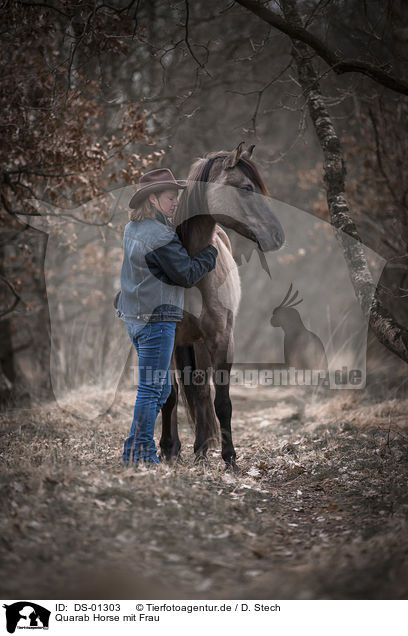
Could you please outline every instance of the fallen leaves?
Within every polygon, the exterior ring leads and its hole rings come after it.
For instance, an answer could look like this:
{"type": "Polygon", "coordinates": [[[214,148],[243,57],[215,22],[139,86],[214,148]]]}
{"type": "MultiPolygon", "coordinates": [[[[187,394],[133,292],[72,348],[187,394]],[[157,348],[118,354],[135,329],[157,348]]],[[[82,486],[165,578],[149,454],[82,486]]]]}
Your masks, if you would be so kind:
{"type": "Polygon", "coordinates": [[[205,594],[238,595],[270,593],[270,574],[284,567],[278,578],[291,598],[304,597],[315,598],[325,594],[321,581],[331,586],[333,597],[340,589],[347,595],[350,567],[361,567],[360,585],[369,585],[363,574],[367,563],[382,565],[382,551],[397,564],[408,544],[405,522],[408,512],[406,489],[407,467],[401,458],[407,454],[408,440],[400,433],[390,436],[379,429],[371,433],[354,426],[345,428],[316,422],[311,433],[283,417],[269,420],[271,424],[264,427],[266,403],[256,403],[256,392],[236,410],[233,430],[242,476],[226,472],[218,450],[211,453],[206,467],[193,464],[193,437],[181,409],[180,417],[184,462],[176,466],[160,465],[154,470],[123,468],[119,460],[135,395],[122,392],[113,406],[114,417],[87,422],[62,413],[55,407],[33,409],[17,424],[11,416],[3,428],[0,479],[3,489],[3,514],[0,518],[0,535],[4,561],[3,596],[21,596],[22,590],[41,589],[51,595],[62,588],[74,563],[118,562],[137,571],[160,572],[175,589],[182,589],[184,596],[205,594]],[[46,561],[48,577],[39,581],[38,568],[46,561]],[[257,416],[252,426],[244,408],[257,416]],[[129,564],[129,552],[138,556],[129,564]],[[384,454],[373,452],[384,447],[384,454]],[[20,566],[24,563],[24,581],[20,566]]]}

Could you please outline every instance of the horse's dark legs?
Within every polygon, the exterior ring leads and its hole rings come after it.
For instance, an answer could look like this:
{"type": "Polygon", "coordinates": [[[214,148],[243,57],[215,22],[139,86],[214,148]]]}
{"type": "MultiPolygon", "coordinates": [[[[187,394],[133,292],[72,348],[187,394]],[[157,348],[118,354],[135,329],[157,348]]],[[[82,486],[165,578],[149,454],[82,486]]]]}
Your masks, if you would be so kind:
{"type": "Polygon", "coordinates": [[[181,447],[181,443],[178,434],[177,414],[178,392],[178,386],[173,378],[172,383],[171,391],[167,400],[162,409],[162,431],[160,443],[161,454],[167,462],[174,461],[179,455],[181,447]]]}
{"type": "Polygon", "coordinates": [[[220,423],[222,447],[222,457],[228,468],[236,469],[236,454],[232,439],[231,422],[232,410],[232,406],[229,392],[230,388],[230,377],[231,363],[226,363],[217,366],[213,375],[215,390],[215,397],[214,404],[216,414],[220,423]]]}
{"type": "Polygon", "coordinates": [[[231,421],[232,413],[232,406],[230,396],[230,375],[234,351],[233,328],[233,314],[229,310],[227,318],[226,328],[220,339],[210,344],[210,353],[213,369],[213,379],[215,390],[215,396],[214,405],[216,414],[220,424],[222,448],[222,457],[228,468],[233,468],[237,473],[239,471],[236,465],[236,454],[232,439],[231,421]]]}
{"type": "Polygon", "coordinates": [[[214,416],[211,404],[211,393],[208,375],[204,370],[203,374],[198,377],[203,377],[203,385],[193,386],[190,391],[190,397],[194,397],[195,411],[196,433],[194,445],[194,451],[196,458],[196,462],[205,461],[211,436],[207,426],[209,422],[214,419],[214,416]]]}
{"type": "Polygon", "coordinates": [[[206,459],[206,455],[210,440],[217,436],[217,425],[211,400],[211,393],[208,374],[207,370],[210,364],[210,359],[206,347],[197,343],[196,345],[178,346],[175,351],[177,366],[181,372],[180,377],[190,413],[195,425],[195,437],[194,450],[196,457],[196,461],[202,461],[206,459]]]}

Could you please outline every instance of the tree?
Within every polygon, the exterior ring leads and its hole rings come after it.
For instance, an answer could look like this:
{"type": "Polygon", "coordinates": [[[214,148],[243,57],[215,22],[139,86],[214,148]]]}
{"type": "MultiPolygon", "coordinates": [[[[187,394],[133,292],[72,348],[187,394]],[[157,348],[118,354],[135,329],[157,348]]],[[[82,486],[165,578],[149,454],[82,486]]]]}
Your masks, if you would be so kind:
{"type": "MultiPolygon", "coordinates": [[[[86,2],[8,3],[4,12],[8,22],[2,41],[5,51],[3,81],[10,82],[5,93],[16,95],[12,118],[8,100],[2,103],[5,139],[11,138],[9,164],[3,154],[3,218],[7,220],[3,271],[4,311],[14,308],[1,322],[15,329],[13,347],[32,345],[22,339],[23,303],[17,299],[36,304],[44,286],[41,272],[46,240],[15,222],[14,211],[37,212],[22,202],[34,195],[53,203],[65,217],[82,202],[115,185],[133,182],[144,167],[154,165],[166,150],[166,161],[180,178],[185,176],[192,159],[210,150],[234,148],[241,139],[256,144],[256,159],[261,166],[273,196],[341,225],[389,261],[372,309],[368,306],[373,287],[359,249],[346,255],[351,262],[351,276],[365,312],[373,318],[377,336],[402,359],[406,359],[407,284],[406,141],[401,132],[407,124],[406,30],[407,12],[404,1],[310,0],[279,2],[157,0],[124,3],[118,0],[108,5],[86,2]],[[119,104],[131,104],[124,126],[119,104]],[[335,210],[335,199],[341,195],[341,206],[335,210]],[[355,276],[355,268],[364,273],[364,279],[355,276]],[[22,262],[33,269],[24,274],[22,262]],[[67,134],[75,143],[63,144],[67,134]],[[30,149],[38,145],[38,154],[30,149]]],[[[101,210],[83,221],[109,223],[107,211],[101,210]]],[[[237,252],[246,251],[241,237],[230,237],[237,252]]],[[[37,353],[48,357],[44,338],[37,353]]],[[[38,324],[47,324],[40,310],[38,324]]]]}
{"type": "MultiPolygon", "coordinates": [[[[28,349],[37,362],[31,365],[31,375],[42,376],[44,389],[48,386],[46,331],[40,341],[34,335],[47,320],[44,280],[42,270],[47,239],[46,235],[34,232],[20,221],[18,215],[37,217],[39,213],[27,200],[46,200],[56,208],[48,208],[47,215],[60,222],[73,220],[72,209],[119,184],[136,183],[142,169],[156,164],[163,154],[160,149],[152,149],[142,155],[134,151],[154,144],[146,111],[124,101],[107,99],[102,72],[97,72],[107,58],[125,56],[128,41],[138,41],[138,30],[132,12],[133,2],[121,7],[86,2],[76,5],[66,2],[36,3],[26,2],[5,2],[2,11],[4,28],[0,39],[1,55],[0,69],[2,86],[0,101],[2,146],[0,152],[1,198],[0,216],[3,228],[3,239],[0,247],[1,331],[0,386],[3,401],[12,396],[20,400],[24,390],[15,386],[21,371],[15,369],[15,352],[28,349]]],[[[77,219],[79,224],[109,224],[109,210],[106,204],[96,211],[86,207],[88,217],[77,219]]],[[[73,234],[71,248],[75,250],[75,238],[73,234]]]]}
{"type": "MultiPolygon", "coordinates": [[[[361,240],[356,227],[349,213],[349,208],[344,195],[345,189],[345,165],[341,144],[332,122],[319,86],[319,77],[313,65],[310,47],[330,65],[330,70],[337,72],[359,72],[367,75],[382,85],[403,94],[408,94],[408,87],[404,80],[385,72],[380,67],[360,59],[344,60],[340,59],[318,38],[314,36],[304,27],[296,0],[281,0],[283,18],[256,1],[250,0],[236,0],[269,24],[290,35],[293,42],[293,55],[296,62],[300,85],[308,103],[309,112],[324,155],[324,178],[327,188],[327,201],[333,226],[338,230],[338,237],[343,247],[345,257],[349,266],[350,276],[364,315],[368,317],[370,326],[380,341],[407,363],[408,361],[408,329],[395,321],[377,297],[371,302],[375,289],[363,251],[358,246],[361,240]],[[348,241],[346,236],[351,236],[357,243],[348,241]]],[[[406,191],[402,199],[397,202],[404,207],[402,218],[403,238],[407,240],[406,227],[406,191]]],[[[388,180],[388,187],[393,191],[388,180]]]]}

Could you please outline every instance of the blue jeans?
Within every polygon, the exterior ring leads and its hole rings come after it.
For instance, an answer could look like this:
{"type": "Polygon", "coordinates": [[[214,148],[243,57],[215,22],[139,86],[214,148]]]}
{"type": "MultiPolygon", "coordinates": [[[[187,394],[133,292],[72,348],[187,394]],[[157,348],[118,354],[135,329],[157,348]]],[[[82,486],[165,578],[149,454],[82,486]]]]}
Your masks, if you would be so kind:
{"type": "Polygon", "coordinates": [[[129,435],[124,444],[123,459],[124,464],[128,465],[130,461],[136,466],[141,461],[148,463],[160,463],[153,438],[155,422],[161,408],[166,402],[171,390],[171,379],[170,364],[174,343],[176,321],[158,321],[145,324],[126,322],[127,331],[136,349],[139,359],[139,381],[132,424],[129,435]]]}

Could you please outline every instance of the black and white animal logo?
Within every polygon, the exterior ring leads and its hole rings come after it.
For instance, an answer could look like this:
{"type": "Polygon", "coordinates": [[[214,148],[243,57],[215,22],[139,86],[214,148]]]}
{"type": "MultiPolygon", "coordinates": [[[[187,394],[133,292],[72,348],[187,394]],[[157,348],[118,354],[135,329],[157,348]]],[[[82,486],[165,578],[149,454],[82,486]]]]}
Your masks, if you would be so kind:
{"type": "Polygon", "coordinates": [[[14,633],[16,628],[33,629],[48,629],[49,623],[49,619],[51,612],[47,609],[35,603],[28,601],[21,601],[9,605],[5,604],[3,606],[6,610],[6,621],[7,631],[10,633],[14,633]]]}

